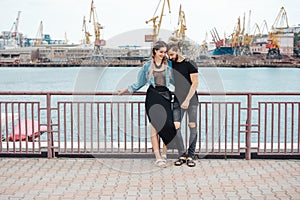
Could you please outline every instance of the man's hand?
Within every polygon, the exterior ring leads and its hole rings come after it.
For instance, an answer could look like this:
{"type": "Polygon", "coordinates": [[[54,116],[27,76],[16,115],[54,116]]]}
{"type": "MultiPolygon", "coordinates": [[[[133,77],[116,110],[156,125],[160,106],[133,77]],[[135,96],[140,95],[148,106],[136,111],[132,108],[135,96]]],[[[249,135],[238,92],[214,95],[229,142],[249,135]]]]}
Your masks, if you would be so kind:
{"type": "Polygon", "coordinates": [[[190,101],[186,99],[181,105],[181,108],[186,110],[187,109],[188,109],[190,101]]]}

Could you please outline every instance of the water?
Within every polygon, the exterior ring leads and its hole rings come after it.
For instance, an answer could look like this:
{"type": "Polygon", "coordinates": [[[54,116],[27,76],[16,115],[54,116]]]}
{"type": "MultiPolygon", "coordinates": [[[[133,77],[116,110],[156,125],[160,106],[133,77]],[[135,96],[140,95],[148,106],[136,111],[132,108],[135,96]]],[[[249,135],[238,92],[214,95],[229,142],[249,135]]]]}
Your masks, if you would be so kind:
{"type": "MultiPolygon", "coordinates": [[[[139,69],[138,67],[81,67],[59,68],[6,68],[0,68],[0,91],[65,91],[70,92],[75,91],[96,92],[113,92],[125,88],[136,80],[139,69]]],[[[199,68],[199,82],[198,91],[205,92],[300,92],[300,69],[296,68],[199,68]]],[[[290,101],[299,101],[299,97],[285,97],[290,99],[290,101]]],[[[25,97],[32,100],[33,97],[25,97]]],[[[146,87],[140,90],[145,91],[146,87]]],[[[271,97],[272,101],[275,98],[271,97]]]]}
{"type": "MultiPolygon", "coordinates": [[[[81,67],[59,68],[8,68],[4,67],[0,69],[0,91],[100,91],[109,92],[124,88],[135,81],[139,68],[131,67],[81,67]]],[[[199,68],[199,82],[198,91],[215,91],[238,92],[244,92],[248,91],[255,92],[300,92],[300,69],[296,68],[199,68]]],[[[141,91],[145,89],[144,87],[141,91]]]]}

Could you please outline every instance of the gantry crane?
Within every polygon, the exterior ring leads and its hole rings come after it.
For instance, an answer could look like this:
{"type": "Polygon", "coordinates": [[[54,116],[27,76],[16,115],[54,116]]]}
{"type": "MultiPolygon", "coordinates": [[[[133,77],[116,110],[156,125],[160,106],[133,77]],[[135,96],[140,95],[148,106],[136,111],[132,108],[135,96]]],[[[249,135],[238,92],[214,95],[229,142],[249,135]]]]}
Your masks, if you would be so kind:
{"type": "Polygon", "coordinates": [[[266,47],[269,49],[267,54],[267,58],[272,59],[281,59],[282,57],[280,52],[279,37],[283,32],[283,29],[289,28],[287,14],[284,8],[285,7],[281,7],[280,11],[277,16],[272,26],[268,36],[268,43],[266,47]]]}
{"type": "Polygon", "coordinates": [[[84,37],[83,44],[90,44],[90,38],[92,35],[87,31],[86,22],[85,16],[84,15],[83,22],[82,31],[84,31],[84,37]]]}
{"type": "Polygon", "coordinates": [[[100,37],[101,35],[100,30],[103,29],[103,25],[102,27],[98,20],[94,4],[94,0],[92,0],[91,5],[90,11],[90,15],[89,22],[91,23],[93,19],[94,31],[95,36],[94,47],[94,52],[92,57],[92,61],[104,61],[104,57],[101,51],[101,46],[103,46],[105,45],[104,41],[102,41],[100,37]]]}
{"type": "MultiPolygon", "coordinates": [[[[169,10],[169,13],[171,13],[170,5],[170,1],[169,0],[164,0],[163,3],[161,12],[160,16],[155,16],[152,18],[146,21],[146,25],[147,24],[150,22],[154,23],[153,24],[153,40],[152,38],[153,43],[157,41],[157,37],[159,34],[159,33],[161,26],[162,22],[162,18],[164,14],[165,5],[166,1],[167,1],[169,10]],[[159,18],[158,24],[156,24],[156,20],[159,18]]],[[[160,1],[158,5],[159,7],[161,0],[160,1]]],[[[155,12],[154,15],[156,14],[155,12]]]]}

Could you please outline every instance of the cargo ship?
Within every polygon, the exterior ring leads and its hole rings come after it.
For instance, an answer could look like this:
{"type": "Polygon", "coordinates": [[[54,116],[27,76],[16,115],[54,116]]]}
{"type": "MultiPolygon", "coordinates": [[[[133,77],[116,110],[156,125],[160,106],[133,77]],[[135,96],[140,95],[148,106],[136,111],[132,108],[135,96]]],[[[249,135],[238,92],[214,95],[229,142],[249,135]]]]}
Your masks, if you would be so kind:
{"type": "Polygon", "coordinates": [[[221,47],[217,47],[212,51],[212,55],[214,56],[223,55],[233,55],[234,53],[234,51],[232,47],[228,46],[219,46],[221,47]]]}

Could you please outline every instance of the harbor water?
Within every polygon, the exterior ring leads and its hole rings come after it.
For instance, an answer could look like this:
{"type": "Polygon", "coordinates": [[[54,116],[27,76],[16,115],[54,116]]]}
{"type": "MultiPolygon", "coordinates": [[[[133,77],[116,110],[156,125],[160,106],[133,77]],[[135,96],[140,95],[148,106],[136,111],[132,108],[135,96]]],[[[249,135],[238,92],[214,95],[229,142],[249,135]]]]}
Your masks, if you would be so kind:
{"type": "MultiPolygon", "coordinates": [[[[122,89],[135,82],[140,67],[89,67],[83,66],[81,67],[55,68],[22,68],[6,67],[0,68],[0,91],[42,91],[89,92],[113,92],[122,89]]],[[[198,91],[203,92],[300,92],[300,69],[296,68],[237,68],[219,67],[217,68],[199,68],[199,82],[198,91]]],[[[289,99],[289,101],[299,102],[299,97],[284,97],[289,99]]],[[[15,97],[0,97],[2,101],[4,98],[14,100],[15,97]]],[[[36,100],[31,96],[26,96],[27,100],[36,100]]],[[[271,97],[271,100],[278,101],[277,97],[271,97]]],[[[143,87],[140,91],[145,91],[147,87],[143,87]]],[[[114,130],[106,130],[109,132],[118,132],[114,130]]],[[[144,96],[140,96],[143,101],[144,96]]],[[[116,138],[114,135],[110,136],[116,138]]],[[[226,96],[226,100],[229,100],[226,96]]],[[[201,138],[203,141],[205,138],[201,138]]]]}
{"type": "MultiPolygon", "coordinates": [[[[4,67],[0,69],[0,91],[86,91],[109,92],[121,89],[134,82],[138,73],[139,67],[80,67],[58,68],[26,68],[4,67]]],[[[300,69],[296,68],[219,68],[199,68],[199,82],[198,91],[202,92],[213,91],[238,92],[300,92],[300,69]]]]}

